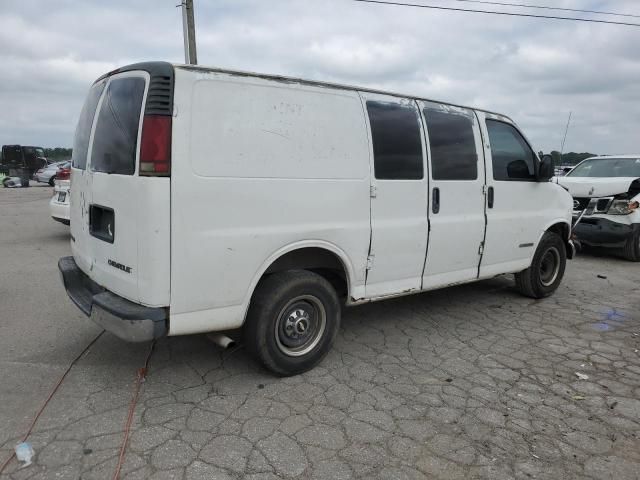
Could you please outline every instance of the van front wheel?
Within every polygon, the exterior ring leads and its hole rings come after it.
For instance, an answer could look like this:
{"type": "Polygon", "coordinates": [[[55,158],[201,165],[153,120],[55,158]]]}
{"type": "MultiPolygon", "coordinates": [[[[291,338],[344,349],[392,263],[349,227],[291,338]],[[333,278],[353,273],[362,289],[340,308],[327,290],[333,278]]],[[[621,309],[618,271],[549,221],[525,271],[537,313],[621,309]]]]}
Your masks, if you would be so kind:
{"type": "Polygon", "coordinates": [[[529,297],[538,299],[546,297],[552,294],[558,287],[563,277],[566,265],[566,248],[564,243],[560,236],[552,232],[545,232],[534,255],[532,263],[530,267],[523,271],[515,274],[516,285],[519,291],[524,295],[529,297]]]}
{"type": "Polygon", "coordinates": [[[331,284],[321,276],[303,269],[275,273],[266,277],[259,283],[253,296],[243,331],[243,340],[249,352],[270,371],[283,376],[299,374],[311,369],[323,359],[331,348],[339,328],[341,313],[341,306],[337,295],[331,284]]]}

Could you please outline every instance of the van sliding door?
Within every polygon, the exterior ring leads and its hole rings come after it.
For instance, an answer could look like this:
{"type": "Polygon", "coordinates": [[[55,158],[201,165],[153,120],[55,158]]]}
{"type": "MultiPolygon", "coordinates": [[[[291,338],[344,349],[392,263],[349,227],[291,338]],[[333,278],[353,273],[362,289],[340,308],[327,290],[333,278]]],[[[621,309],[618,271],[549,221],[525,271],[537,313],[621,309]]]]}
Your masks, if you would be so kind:
{"type": "Polygon", "coordinates": [[[484,203],[485,167],[479,123],[474,112],[468,109],[421,101],[419,105],[425,123],[430,155],[430,184],[429,197],[431,201],[429,211],[430,227],[429,240],[422,287],[426,289],[471,280],[477,277],[482,252],[485,230],[485,208],[484,203]]]}
{"type": "Polygon", "coordinates": [[[425,150],[420,115],[414,100],[374,94],[362,94],[365,109],[368,115],[368,123],[371,148],[371,240],[366,285],[366,296],[370,298],[419,290],[428,236],[427,209],[427,178],[424,166],[425,150]]]}

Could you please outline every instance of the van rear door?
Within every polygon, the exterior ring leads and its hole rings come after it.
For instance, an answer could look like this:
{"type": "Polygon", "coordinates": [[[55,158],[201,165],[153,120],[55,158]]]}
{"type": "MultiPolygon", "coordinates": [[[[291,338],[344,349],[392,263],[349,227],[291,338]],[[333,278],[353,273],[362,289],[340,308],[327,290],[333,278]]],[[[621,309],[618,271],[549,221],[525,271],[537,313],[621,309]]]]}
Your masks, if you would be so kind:
{"type": "MultiPolygon", "coordinates": [[[[148,306],[165,306],[169,304],[169,257],[170,187],[168,173],[159,177],[152,172],[139,173],[140,149],[145,121],[152,110],[157,82],[148,71],[124,68],[95,83],[89,94],[78,125],[74,150],[71,190],[71,218],[72,250],[78,266],[97,284],[129,300],[148,306]]],[[[146,137],[152,137],[154,132],[150,132],[146,137]]]]}

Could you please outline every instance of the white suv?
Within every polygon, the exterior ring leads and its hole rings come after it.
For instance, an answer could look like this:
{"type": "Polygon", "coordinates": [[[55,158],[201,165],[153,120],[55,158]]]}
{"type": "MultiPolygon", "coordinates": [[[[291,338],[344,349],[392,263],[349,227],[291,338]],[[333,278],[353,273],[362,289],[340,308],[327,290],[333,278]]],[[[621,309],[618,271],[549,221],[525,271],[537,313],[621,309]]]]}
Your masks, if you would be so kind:
{"type": "Polygon", "coordinates": [[[573,203],[576,237],[582,243],[589,246],[603,247],[621,252],[626,259],[637,262],[640,260],[640,155],[621,155],[617,156],[593,157],[581,162],[565,176],[556,178],[557,183],[567,188],[573,197],[573,203]]]}

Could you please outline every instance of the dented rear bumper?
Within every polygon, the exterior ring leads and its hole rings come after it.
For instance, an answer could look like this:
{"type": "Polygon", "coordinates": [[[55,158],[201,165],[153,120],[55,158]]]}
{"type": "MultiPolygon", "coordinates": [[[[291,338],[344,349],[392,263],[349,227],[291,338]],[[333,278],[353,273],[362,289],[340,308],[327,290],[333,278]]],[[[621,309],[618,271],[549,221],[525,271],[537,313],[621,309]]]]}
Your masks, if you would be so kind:
{"type": "Polygon", "coordinates": [[[58,265],[67,294],[80,310],[92,320],[106,330],[127,341],[134,342],[142,342],[152,340],[166,335],[168,328],[168,309],[162,308],[147,307],[130,301],[100,286],[88,277],[77,265],[72,256],[60,258],[58,265]]]}

